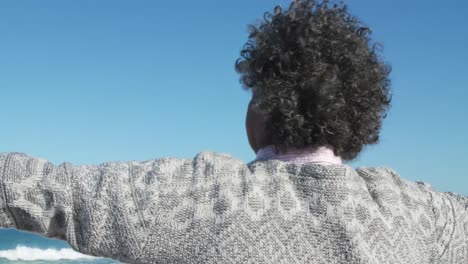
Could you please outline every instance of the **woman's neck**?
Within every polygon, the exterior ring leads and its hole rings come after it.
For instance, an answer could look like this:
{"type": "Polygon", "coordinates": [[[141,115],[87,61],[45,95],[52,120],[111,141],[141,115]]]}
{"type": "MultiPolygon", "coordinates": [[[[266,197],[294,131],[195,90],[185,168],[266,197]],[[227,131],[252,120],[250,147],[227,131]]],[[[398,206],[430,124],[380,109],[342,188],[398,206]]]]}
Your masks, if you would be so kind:
{"type": "Polygon", "coordinates": [[[281,153],[275,154],[275,145],[268,145],[261,148],[257,151],[255,160],[264,160],[275,159],[285,161],[291,161],[295,163],[310,163],[326,165],[335,164],[342,164],[341,157],[335,155],[332,148],[328,146],[321,146],[313,148],[311,146],[300,149],[294,148],[288,148],[285,153],[281,153]]]}

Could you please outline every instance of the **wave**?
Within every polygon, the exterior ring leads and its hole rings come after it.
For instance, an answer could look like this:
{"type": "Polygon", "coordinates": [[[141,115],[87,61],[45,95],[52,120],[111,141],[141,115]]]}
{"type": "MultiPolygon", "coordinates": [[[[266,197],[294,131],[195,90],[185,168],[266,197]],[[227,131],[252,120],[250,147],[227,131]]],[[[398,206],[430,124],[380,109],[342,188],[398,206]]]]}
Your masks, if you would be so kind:
{"type": "Polygon", "coordinates": [[[34,248],[21,245],[17,245],[15,249],[4,250],[0,250],[0,258],[5,258],[9,260],[26,260],[30,261],[37,260],[53,260],[68,259],[72,260],[79,259],[101,259],[98,257],[90,256],[77,252],[72,249],[68,248],[56,249],[46,249],[34,248]]]}

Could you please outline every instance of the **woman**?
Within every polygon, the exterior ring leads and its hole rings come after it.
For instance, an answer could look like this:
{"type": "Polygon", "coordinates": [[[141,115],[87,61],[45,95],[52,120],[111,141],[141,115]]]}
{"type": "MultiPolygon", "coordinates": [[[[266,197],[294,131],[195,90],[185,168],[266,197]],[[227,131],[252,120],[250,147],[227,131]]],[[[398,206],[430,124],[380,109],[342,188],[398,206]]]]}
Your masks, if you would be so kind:
{"type": "Polygon", "coordinates": [[[265,20],[257,26],[251,26],[251,33],[236,65],[244,87],[252,89],[253,95],[247,112],[246,125],[249,143],[257,155],[257,159],[247,164],[225,153],[199,152],[194,159],[166,158],[145,161],[109,162],[97,165],[72,166],[68,161],[56,167],[45,159],[31,157],[23,153],[0,153],[0,226],[20,229],[67,241],[75,250],[90,255],[107,257],[130,263],[426,263],[468,263],[468,198],[454,193],[439,193],[428,184],[403,180],[394,170],[384,167],[363,167],[355,169],[342,162],[355,159],[365,145],[377,143],[382,120],[390,105],[389,66],[380,60],[369,38],[370,30],[347,12],[345,6],[328,7],[327,2],[293,1],[287,10],[276,7],[273,14],[266,13],[265,20]]]}

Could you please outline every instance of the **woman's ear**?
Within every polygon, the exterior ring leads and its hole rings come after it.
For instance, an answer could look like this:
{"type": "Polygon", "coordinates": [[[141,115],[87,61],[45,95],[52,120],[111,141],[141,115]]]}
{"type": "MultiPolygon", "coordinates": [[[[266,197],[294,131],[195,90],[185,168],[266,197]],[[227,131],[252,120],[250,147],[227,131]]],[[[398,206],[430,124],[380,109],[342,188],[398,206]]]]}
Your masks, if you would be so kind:
{"type": "Polygon", "coordinates": [[[259,113],[253,110],[253,104],[251,99],[248,108],[246,118],[246,128],[248,136],[249,144],[256,154],[258,150],[266,145],[265,136],[264,120],[263,116],[259,113]]]}
{"type": "Polygon", "coordinates": [[[249,104],[247,109],[246,120],[246,128],[249,144],[256,154],[258,150],[258,149],[255,131],[255,119],[253,111],[251,108],[252,104],[252,99],[249,104]]]}

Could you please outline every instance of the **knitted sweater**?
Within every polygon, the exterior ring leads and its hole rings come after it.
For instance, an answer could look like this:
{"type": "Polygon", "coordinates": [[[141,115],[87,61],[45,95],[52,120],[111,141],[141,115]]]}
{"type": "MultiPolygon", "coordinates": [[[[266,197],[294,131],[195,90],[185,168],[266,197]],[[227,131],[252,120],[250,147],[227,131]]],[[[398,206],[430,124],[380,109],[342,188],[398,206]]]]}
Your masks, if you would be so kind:
{"type": "Polygon", "coordinates": [[[299,164],[278,160],[257,160],[247,164],[228,154],[204,151],[190,159],[167,157],[144,161],[108,162],[97,165],[72,166],[68,161],[56,166],[44,159],[32,157],[22,153],[0,153],[0,227],[20,229],[67,241],[77,251],[85,254],[111,258],[128,263],[313,263],[381,264],[386,263],[424,264],[429,263],[468,264],[468,198],[452,192],[437,192],[428,183],[404,180],[392,169],[385,167],[362,167],[354,169],[348,165],[299,164]]]}

